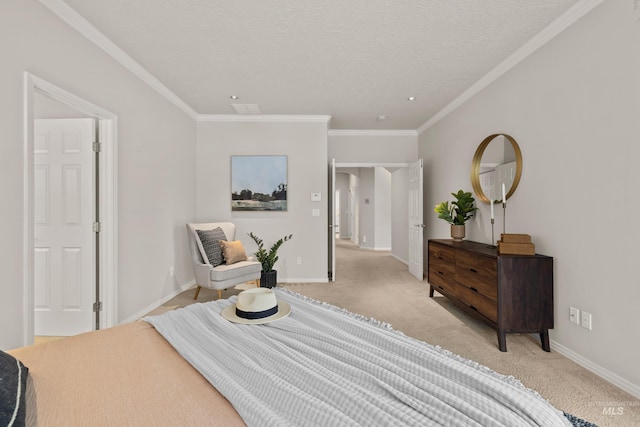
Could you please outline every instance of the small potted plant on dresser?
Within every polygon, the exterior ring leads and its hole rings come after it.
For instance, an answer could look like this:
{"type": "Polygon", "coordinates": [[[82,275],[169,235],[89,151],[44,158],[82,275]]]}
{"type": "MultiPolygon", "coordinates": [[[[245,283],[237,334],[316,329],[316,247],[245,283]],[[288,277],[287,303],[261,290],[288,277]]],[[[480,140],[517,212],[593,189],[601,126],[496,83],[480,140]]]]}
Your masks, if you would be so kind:
{"type": "Polygon", "coordinates": [[[472,217],[477,209],[474,205],[475,200],[470,192],[466,192],[460,190],[456,193],[451,193],[456,200],[450,203],[446,201],[436,205],[434,210],[438,215],[439,218],[443,219],[451,224],[451,236],[453,240],[459,242],[463,240],[466,234],[465,231],[465,224],[468,219],[472,217]]]}
{"type": "Polygon", "coordinates": [[[260,287],[272,288],[277,285],[277,270],[272,269],[278,260],[277,252],[281,245],[292,238],[292,234],[279,239],[272,245],[268,251],[265,249],[263,240],[251,232],[247,234],[254,241],[258,247],[258,249],[254,254],[259,262],[261,263],[262,268],[260,282],[260,287]]]}

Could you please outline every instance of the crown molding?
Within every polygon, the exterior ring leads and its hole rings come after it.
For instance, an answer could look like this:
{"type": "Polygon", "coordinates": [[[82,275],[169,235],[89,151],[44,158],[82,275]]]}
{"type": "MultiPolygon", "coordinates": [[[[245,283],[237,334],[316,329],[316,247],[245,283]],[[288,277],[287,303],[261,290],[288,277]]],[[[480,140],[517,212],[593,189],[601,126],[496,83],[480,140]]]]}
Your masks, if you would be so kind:
{"type": "Polygon", "coordinates": [[[331,119],[331,115],[276,115],[226,114],[198,114],[196,120],[199,122],[310,122],[329,123],[331,119]]]}
{"type": "Polygon", "coordinates": [[[361,130],[339,129],[333,129],[328,132],[329,136],[417,136],[418,132],[415,130],[395,130],[391,129],[385,130],[361,130]]]}
{"type": "Polygon", "coordinates": [[[518,64],[560,33],[604,1],[605,0],[581,0],[566,12],[555,20],[507,58],[479,80],[473,85],[432,117],[417,129],[417,133],[421,134],[460,106],[518,64]]]}
{"type": "Polygon", "coordinates": [[[197,112],[169,89],[148,71],[126,53],[96,28],[74,10],[63,0],[38,0],[45,6],[61,19],[88,39],[94,43],[127,69],[146,83],[189,116],[195,120],[198,116],[197,112]]]}

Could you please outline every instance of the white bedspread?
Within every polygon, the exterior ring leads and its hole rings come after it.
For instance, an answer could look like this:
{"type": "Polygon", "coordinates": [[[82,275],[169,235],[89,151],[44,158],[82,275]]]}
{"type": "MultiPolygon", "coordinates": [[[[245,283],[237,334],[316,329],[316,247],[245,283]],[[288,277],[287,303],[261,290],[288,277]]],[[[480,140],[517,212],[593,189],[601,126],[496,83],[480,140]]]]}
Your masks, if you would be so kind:
{"type": "Polygon", "coordinates": [[[219,313],[235,301],[235,297],[202,304],[193,304],[185,308],[146,318],[208,381],[228,399],[249,426],[350,426],[416,426],[435,425],[458,426],[570,426],[562,413],[514,378],[500,375],[483,366],[395,331],[389,326],[307,298],[286,290],[275,288],[278,299],[286,301],[292,306],[291,316],[266,325],[240,325],[225,320],[219,313]]]}

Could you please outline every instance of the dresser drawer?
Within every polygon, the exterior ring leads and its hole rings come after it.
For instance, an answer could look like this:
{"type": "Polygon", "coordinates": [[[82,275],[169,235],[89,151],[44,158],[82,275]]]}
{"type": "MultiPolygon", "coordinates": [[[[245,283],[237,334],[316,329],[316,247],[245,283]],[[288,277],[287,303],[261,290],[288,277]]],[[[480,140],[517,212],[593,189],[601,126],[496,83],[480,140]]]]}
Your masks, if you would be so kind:
{"type": "Polygon", "coordinates": [[[494,322],[497,322],[497,305],[496,301],[490,299],[464,286],[458,286],[456,289],[456,297],[466,305],[474,309],[494,322]]]}
{"type": "Polygon", "coordinates": [[[494,301],[497,301],[497,262],[495,258],[481,256],[468,253],[461,252],[457,254],[456,263],[456,281],[460,284],[494,301]]]}
{"type": "Polygon", "coordinates": [[[447,292],[452,296],[455,296],[456,292],[455,276],[453,272],[447,272],[446,269],[441,270],[436,267],[430,265],[428,275],[428,281],[432,288],[436,290],[443,290],[447,292]]]}
{"type": "Polygon", "coordinates": [[[428,252],[429,264],[434,263],[443,264],[447,264],[452,265],[455,269],[455,263],[456,257],[454,249],[441,245],[429,243],[428,248],[428,252]]]}

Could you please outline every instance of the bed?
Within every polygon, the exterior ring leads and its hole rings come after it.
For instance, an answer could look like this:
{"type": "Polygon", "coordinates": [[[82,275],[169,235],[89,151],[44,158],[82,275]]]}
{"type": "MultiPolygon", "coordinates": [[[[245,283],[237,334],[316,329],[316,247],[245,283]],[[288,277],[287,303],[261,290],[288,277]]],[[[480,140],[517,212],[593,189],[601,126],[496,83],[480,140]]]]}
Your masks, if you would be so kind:
{"type": "Polygon", "coordinates": [[[485,367],[439,348],[406,336],[387,325],[283,289],[275,289],[278,300],[291,304],[291,316],[262,326],[230,323],[219,314],[237,298],[196,304],[136,322],[8,352],[29,370],[26,387],[26,424],[46,426],[90,425],[94,426],[189,425],[207,426],[278,425],[536,425],[554,426],[589,425],[580,420],[562,413],[514,378],[500,375],[485,367]]]}

